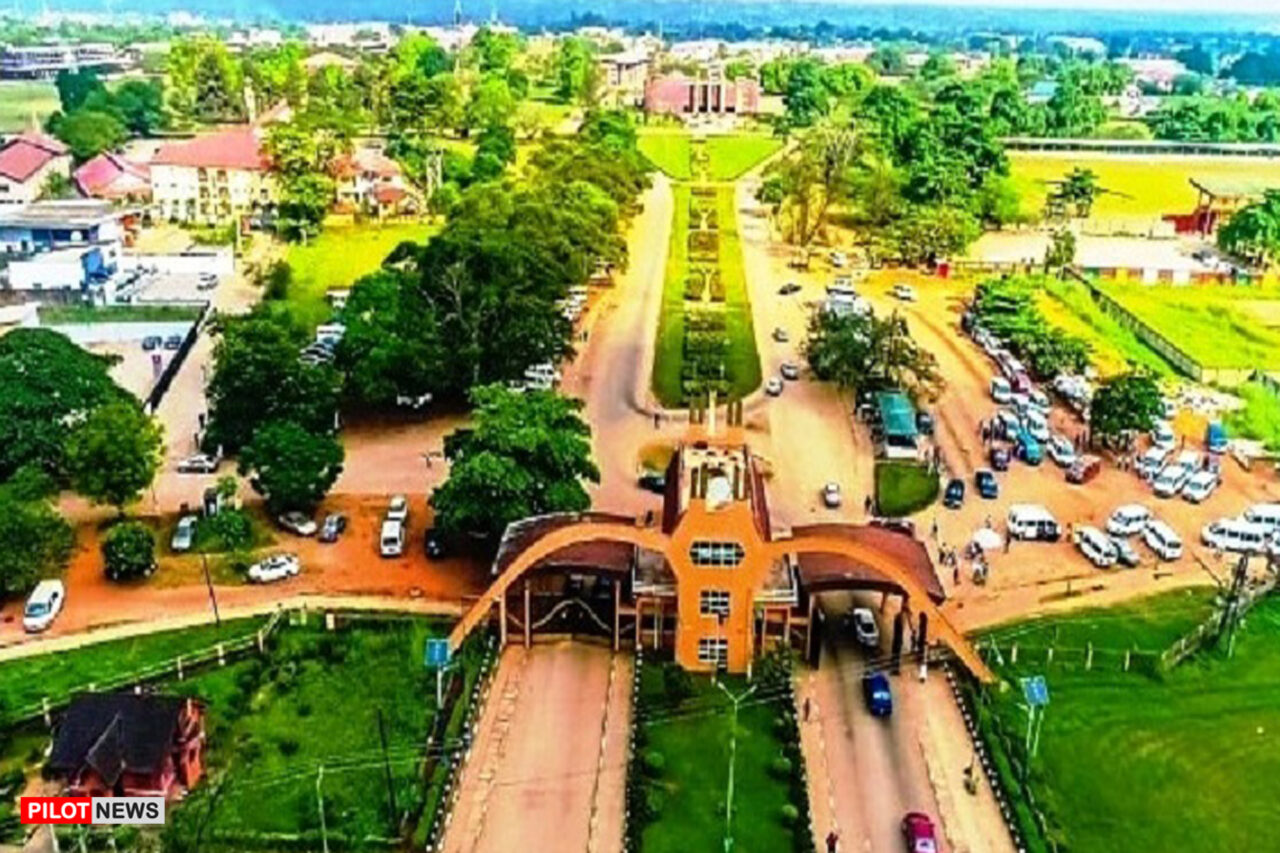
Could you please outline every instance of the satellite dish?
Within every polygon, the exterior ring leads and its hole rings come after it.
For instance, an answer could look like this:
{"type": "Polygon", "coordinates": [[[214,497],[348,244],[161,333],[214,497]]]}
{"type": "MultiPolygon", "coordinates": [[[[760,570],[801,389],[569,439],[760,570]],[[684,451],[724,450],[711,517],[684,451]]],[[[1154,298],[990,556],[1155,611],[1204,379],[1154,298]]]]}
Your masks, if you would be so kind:
{"type": "Polygon", "coordinates": [[[728,477],[721,474],[712,477],[708,482],[706,499],[709,506],[713,508],[719,508],[726,505],[732,500],[733,494],[732,485],[728,477]]]}

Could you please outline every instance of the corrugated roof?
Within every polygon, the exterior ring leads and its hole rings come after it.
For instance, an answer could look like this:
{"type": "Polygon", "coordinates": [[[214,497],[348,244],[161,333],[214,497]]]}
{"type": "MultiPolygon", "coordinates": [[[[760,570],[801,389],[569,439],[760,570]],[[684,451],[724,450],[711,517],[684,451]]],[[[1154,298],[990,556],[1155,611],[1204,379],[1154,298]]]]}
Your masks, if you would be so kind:
{"type": "Polygon", "coordinates": [[[885,435],[890,437],[907,438],[916,438],[917,432],[914,407],[909,398],[903,392],[882,392],[877,395],[877,402],[885,435]]]}
{"type": "Polygon", "coordinates": [[[265,171],[270,165],[262,146],[258,131],[254,127],[245,126],[197,137],[189,141],[167,144],[159,149],[152,161],[153,165],[164,165],[265,171]]]}
{"type": "Polygon", "coordinates": [[[56,140],[42,134],[31,133],[18,136],[8,142],[0,152],[0,174],[12,180],[22,182],[27,180],[51,161],[67,153],[66,147],[56,140]]]}
{"type": "Polygon", "coordinates": [[[126,771],[149,773],[154,771],[172,748],[180,711],[185,700],[179,697],[146,695],[130,693],[92,693],[76,697],[58,724],[48,765],[54,772],[73,773],[87,762],[101,773],[109,784],[115,780],[106,777],[126,771]]]}

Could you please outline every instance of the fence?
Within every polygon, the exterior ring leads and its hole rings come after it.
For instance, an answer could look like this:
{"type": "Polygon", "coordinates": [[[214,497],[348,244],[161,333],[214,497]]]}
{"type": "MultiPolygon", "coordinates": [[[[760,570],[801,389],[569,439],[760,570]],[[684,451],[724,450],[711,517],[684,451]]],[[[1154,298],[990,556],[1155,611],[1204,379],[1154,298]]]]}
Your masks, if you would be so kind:
{"type": "MultiPolygon", "coordinates": [[[[1161,663],[1163,670],[1171,669],[1201,650],[1216,643],[1221,633],[1228,604],[1220,600],[1213,612],[1190,632],[1177,640],[1161,654],[1161,663]]],[[[1276,584],[1275,577],[1270,577],[1263,582],[1244,588],[1236,605],[1236,619],[1242,618],[1259,601],[1274,591],[1276,584]]]]}
{"type": "Polygon", "coordinates": [[[149,414],[155,413],[190,351],[198,338],[201,327],[211,308],[211,302],[205,301],[202,305],[198,316],[185,335],[181,345],[169,361],[144,403],[144,410],[149,414]]]}

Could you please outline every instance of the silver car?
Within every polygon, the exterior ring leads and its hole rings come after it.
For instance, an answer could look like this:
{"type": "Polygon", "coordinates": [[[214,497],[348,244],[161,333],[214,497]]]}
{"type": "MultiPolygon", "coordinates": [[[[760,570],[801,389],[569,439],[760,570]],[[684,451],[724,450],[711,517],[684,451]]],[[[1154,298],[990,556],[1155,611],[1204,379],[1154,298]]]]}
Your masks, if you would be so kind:
{"type": "Polygon", "coordinates": [[[193,547],[197,521],[197,517],[193,515],[187,515],[180,519],[172,535],[170,544],[171,550],[177,553],[183,553],[188,551],[193,547]]]}

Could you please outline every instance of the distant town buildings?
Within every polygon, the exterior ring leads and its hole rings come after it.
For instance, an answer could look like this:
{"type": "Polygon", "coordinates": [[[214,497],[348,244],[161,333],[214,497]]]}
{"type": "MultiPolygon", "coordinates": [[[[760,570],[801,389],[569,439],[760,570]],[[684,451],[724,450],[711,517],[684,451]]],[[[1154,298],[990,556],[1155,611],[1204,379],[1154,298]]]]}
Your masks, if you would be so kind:
{"type": "Polygon", "coordinates": [[[70,178],[71,158],[68,149],[59,141],[42,133],[32,131],[8,139],[0,150],[0,207],[28,204],[36,199],[54,175],[70,178]]]}
{"type": "Polygon", "coordinates": [[[650,54],[639,50],[632,50],[619,53],[605,54],[599,57],[598,62],[604,73],[604,86],[613,105],[618,107],[638,106],[644,103],[645,90],[652,67],[650,54]]]}
{"type": "Polygon", "coordinates": [[[307,25],[306,30],[306,41],[309,46],[324,50],[338,48],[344,48],[373,53],[385,53],[395,44],[396,38],[390,25],[384,22],[356,22],[354,23],[334,23],[307,25]]]}
{"type": "Polygon", "coordinates": [[[680,74],[654,76],[645,86],[644,105],[648,113],[682,116],[703,114],[724,115],[736,114],[749,115],[760,112],[760,87],[756,79],[742,78],[730,81],[716,73],[710,79],[699,79],[680,74]]]}

